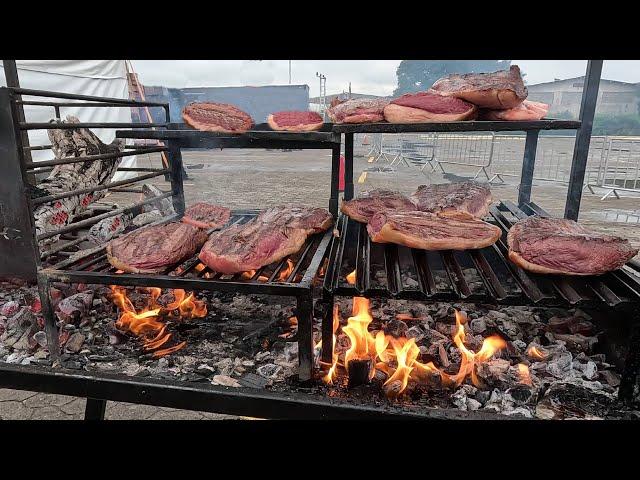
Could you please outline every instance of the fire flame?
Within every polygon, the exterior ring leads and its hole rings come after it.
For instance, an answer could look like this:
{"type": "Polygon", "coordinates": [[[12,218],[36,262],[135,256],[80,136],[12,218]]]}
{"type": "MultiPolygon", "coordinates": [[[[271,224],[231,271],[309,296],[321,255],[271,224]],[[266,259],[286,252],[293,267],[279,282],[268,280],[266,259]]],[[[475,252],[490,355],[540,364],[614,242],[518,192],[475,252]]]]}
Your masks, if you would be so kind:
{"type": "Polygon", "coordinates": [[[173,290],[174,301],[165,307],[158,305],[157,301],[161,294],[161,288],[149,287],[145,289],[149,294],[147,305],[139,314],[127,295],[124,287],[112,285],[111,289],[113,297],[113,301],[123,313],[115,324],[118,329],[131,332],[140,338],[143,343],[143,349],[148,352],[153,351],[153,357],[158,358],[174,352],[182,348],[186,345],[184,341],[169,348],[161,349],[172,337],[172,333],[167,332],[167,324],[159,319],[163,312],[170,317],[178,315],[182,318],[203,317],[207,314],[206,305],[202,302],[194,299],[193,294],[186,295],[184,290],[179,289],[173,290]]]}
{"type": "Polygon", "coordinates": [[[195,270],[198,272],[200,272],[206,268],[204,264],[200,263],[195,266],[195,270]]]}
{"type": "Polygon", "coordinates": [[[350,360],[363,360],[368,359],[375,360],[376,351],[375,346],[375,339],[368,330],[369,325],[373,319],[369,312],[369,308],[370,304],[368,299],[363,297],[353,297],[353,315],[347,319],[347,326],[343,327],[343,331],[348,337],[350,341],[350,347],[345,353],[344,365],[346,369],[350,360]]]}
{"type": "Polygon", "coordinates": [[[419,354],[419,350],[415,343],[415,339],[412,338],[407,341],[404,337],[399,341],[391,341],[395,354],[397,367],[395,371],[384,384],[387,395],[391,397],[395,397],[399,395],[406,389],[410,375],[414,368],[413,366],[419,354]]]}
{"type": "Polygon", "coordinates": [[[351,273],[346,276],[346,280],[350,285],[354,285],[356,281],[356,270],[354,269],[351,273]]]}
{"type": "Polygon", "coordinates": [[[289,276],[293,270],[294,266],[293,262],[289,259],[287,259],[287,266],[281,270],[278,276],[278,280],[283,282],[286,281],[289,276]]]}
{"type": "Polygon", "coordinates": [[[338,305],[334,305],[333,314],[333,324],[332,347],[332,364],[327,373],[323,378],[323,381],[328,384],[332,385],[335,378],[337,365],[338,365],[338,355],[335,351],[336,337],[336,333],[339,327],[340,323],[340,318],[338,305]]]}
{"type": "Polygon", "coordinates": [[[542,348],[538,349],[535,345],[532,345],[526,352],[527,355],[532,358],[538,360],[544,360],[548,357],[548,353],[543,350],[542,348]]]}
{"type": "Polygon", "coordinates": [[[522,383],[529,386],[532,386],[532,381],[529,370],[528,366],[522,363],[519,363],[517,367],[518,367],[518,371],[520,379],[520,383],[522,383]]]}
{"type": "Polygon", "coordinates": [[[458,386],[462,384],[467,376],[471,375],[473,385],[480,388],[482,385],[476,374],[476,366],[477,364],[488,360],[498,351],[504,348],[506,344],[504,340],[497,336],[492,336],[484,339],[481,349],[476,353],[469,350],[464,344],[465,332],[464,325],[466,322],[466,315],[456,310],[455,312],[456,324],[456,333],[454,336],[454,342],[456,346],[462,354],[459,372],[450,379],[458,386]]]}
{"type": "Polygon", "coordinates": [[[245,280],[250,280],[255,275],[256,271],[257,270],[248,270],[250,271],[246,271],[241,274],[241,278],[245,280]]]}

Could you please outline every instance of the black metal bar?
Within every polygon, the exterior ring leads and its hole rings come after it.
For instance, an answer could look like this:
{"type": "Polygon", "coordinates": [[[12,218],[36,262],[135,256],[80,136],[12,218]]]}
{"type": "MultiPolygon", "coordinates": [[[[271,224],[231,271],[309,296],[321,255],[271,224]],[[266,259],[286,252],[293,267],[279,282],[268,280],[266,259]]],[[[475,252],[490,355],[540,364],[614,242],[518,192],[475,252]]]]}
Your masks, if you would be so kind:
{"type": "Polygon", "coordinates": [[[307,246],[306,247],[298,258],[292,270],[288,276],[284,281],[289,283],[295,280],[297,274],[301,267],[301,266],[314,243],[313,239],[307,242],[307,246]]]}
{"type": "Polygon", "coordinates": [[[41,254],[41,259],[43,260],[48,257],[65,249],[79,244],[88,239],[88,235],[84,235],[73,240],[62,244],[52,248],[42,253],[41,254]]]}
{"type": "Polygon", "coordinates": [[[462,272],[461,268],[454,256],[452,250],[445,250],[440,252],[444,266],[453,288],[460,296],[461,298],[465,298],[471,295],[471,292],[462,272]]]}
{"type": "Polygon", "coordinates": [[[169,165],[171,186],[173,195],[172,199],[175,212],[180,215],[184,214],[185,208],[185,203],[183,181],[183,167],[181,151],[178,145],[173,141],[168,141],[167,144],[168,149],[167,153],[167,157],[169,165]]]}
{"type": "Polygon", "coordinates": [[[398,246],[394,244],[384,244],[384,250],[385,268],[387,280],[387,287],[392,296],[396,296],[398,292],[402,290],[402,283],[401,272],[399,263],[398,246]]]}
{"type": "Polygon", "coordinates": [[[371,249],[370,240],[365,225],[361,223],[357,223],[358,229],[358,238],[356,264],[356,280],[355,285],[357,290],[361,293],[367,291],[370,286],[370,247],[371,249]]]}
{"type": "Polygon", "coordinates": [[[307,381],[312,378],[313,364],[313,297],[311,291],[308,291],[306,295],[297,297],[297,309],[298,329],[297,329],[299,365],[298,376],[301,381],[307,381]]]}
{"type": "Polygon", "coordinates": [[[106,400],[103,400],[91,398],[87,398],[86,402],[84,420],[104,420],[104,418],[106,407],[106,400]]]}
{"type": "Polygon", "coordinates": [[[507,294],[495,273],[486,259],[481,250],[473,250],[469,252],[478,272],[486,287],[493,296],[499,300],[506,298],[507,294]]]}
{"type": "Polygon", "coordinates": [[[580,109],[580,119],[581,125],[577,132],[570,173],[570,177],[566,200],[564,217],[577,221],[579,214],[580,205],[592,130],[603,63],[603,60],[588,60],[580,109]]]}
{"type": "Polygon", "coordinates": [[[638,388],[640,368],[640,314],[638,310],[634,310],[634,321],[631,328],[625,361],[618,393],[619,399],[627,404],[631,404],[640,401],[640,393],[638,388]]]}
{"type": "Polygon", "coordinates": [[[35,123],[23,122],[19,122],[18,125],[21,130],[40,130],[63,129],[86,128],[133,128],[138,129],[154,127],[166,127],[166,124],[120,122],[104,122],[72,123],[45,123],[39,122],[35,123]]]}
{"type": "Polygon", "coordinates": [[[118,167],[118,169],[117,170],[121,172],[125,171],[130,172],[157,172],[164,173],[169,171],[166,169],[151,168],[147,167],[142,168],[124,167],[118,167]]]}
{"type": "Polygon", "coordinates": [[[574,130],[580,127],[580,121],[546,119],[537,121],[465,121],[434,123],[408,124],[379,123],[353,124],[346,123],[340,124],[333,124],[332,131],[338,133],[410,133],[417,132],[421,133],[434,132],[492,131],[518,131],[541,130],[569,129],[574,130]]]}
{"type": "Polygon", "coordinates": [[[38,287],[42,311],[41,309],[45,324],[45,331],[47,339],[47,347],[49,351],[51,359],[55,360],[59,358],[60,352],[58,330],[51,301],[50,292],[50,279],[45,275],[39,272],[38,275],[38,287]]]}
{"type": "Polygon", "coordinates": [[[92,225],[106,218],[118,215],[118,214],[130,212],[144,205],[150,204],[162,199],[172,196],[171,192],[139,202],[130,206],[116,209],[94,217],[78,222],[72,224],[68,226],[55,231],[45,233],[38,235],[37,240],[39,241],[56,236],[57,235],[73,231],[88,226],[92,225]]]}
{"type": "Polygon", "coordinates": [[[354,196],[353,170],[354,150],[354,133],[347,133],[344,135],[345,147],[345,159],[344,182],[345,187],[344,190],[344,200],[351,200],[354,196]]]}
{"type": "Polygon", "coordinates": [[[76,100],[82,100],[111,103],[123,106],[130,106],[134,107],[139,106],[149,106],[168,107],[168,104],[163,102],[151,102],[126,99],[73,94],[60,92],[54,92],[41,90],[20,88],[11,88],[12,91],[18,94],[33,96],[53,98],[58,98],[76,100]]]}
{"type": "MultiPolygon", "coordinates": [[[[28,101],[20,100],[15,102],[22,105],[37,106],[67,107],[113,107],[122,108],[127,106],[120,103],[98,102],[67,102],[45,101],[28,101]]],[[[164,107],[164,105],[154,105],[157,107],[164,107]]]]}
{"type": "Polygon", "coordinates": [[[87,156],[52,160],[37,162],[33,162],[25,164],[25,168],[30,169],[48,166],[52,166],[70,164],[86,162],[98,160],[116,160],[122,157],[166,151],[166,147],[145,147],[144,151],[142,149],[126,152],[117,152],[94,155],[89,155],[87,156]]]}
{"type": "Polygon", "coordinates": [[[333,218],[337,220],[338,212],[339,178],[340,149],[340,145],[332,148],[331,182],[330,191],[329,209],[330,213],[335,217],[333,218]]]}
{"type": "Polygon", "coordinates": [[[52,145],[41,145],[39,146],[25,146],[22,148],[26,151],[48,150],[52,149],[52,145]]]}
{"type": "Polygon", "coordinates": [[[33,205],[39,205],[44,203],[48,203],[53,201],[87,193],[105,190],[116,187],[133,184],[143,180],[154,178],[169,172],[168,168],[167,169],[157,170],[153,173],[138,176],[134,178],[85,188],[54,195],[50,195],[42,197],[37,197],[32,200],[33,205]]]}
{"type": "Polygon", "coordinates": [[[436,291],[436,287],[432,272],[429,266],[427,256],[425,250],[412,249],[411,252],[420,288],[423,293],[428,296],[432,295],[436,291]]]}
{"type": "Polygon", "coordinates": [[[318,245],[310,263],[302,279],[298,284],[311,288],[313,280],[316,276],[318,271],[325,256],[328,248],[333,237],[332,230],[328,230],[323,236],[318,245]]]}
{"type": "Polygon", "coordinates": [[[518,197],[518,205],[524,205],[530,201],[531,191],[534,172],[537,146],[539,131],[535,130],[531,130],[526,132],[526,137],[524,153],[518,197]]]}

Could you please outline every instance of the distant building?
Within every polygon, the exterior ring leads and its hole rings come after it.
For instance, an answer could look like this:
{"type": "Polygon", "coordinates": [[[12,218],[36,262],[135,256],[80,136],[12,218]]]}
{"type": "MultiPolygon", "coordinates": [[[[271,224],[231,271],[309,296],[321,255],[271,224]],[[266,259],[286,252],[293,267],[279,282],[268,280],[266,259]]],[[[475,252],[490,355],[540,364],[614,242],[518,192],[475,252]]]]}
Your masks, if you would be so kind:
{"type": "MultiPolygon", "coordinates": [[[[531,85],[527,85],[529,94],[527,99],[550,104],[549,116],[557,115],[568,112],[576,119],[579,114],[584,79],[585,76],[531,85]]],[[[640,98],[639,93],[640,89],[638,84],[602,79],[600,83],[596,113],[600,114],[615,115],[638,114],[640,98]]]]}
{"type": "MultiPolygon", "coordinates": [[[[256,123],[265,123],[269,114],[277,111],[290,110],[309,110],[309,85],[276,85],[270,86],[212,87],[168,88],[160,86],[144,86],[144,92],[148,101],[169,102],[172,122],[182,122],[181,115],[182,110],[187,103],[208,101],[231,104],[248,113],[256,123]]],[[[155,122],[164,122],[164,112],[156,107],[152,113],[155,122]]]]}

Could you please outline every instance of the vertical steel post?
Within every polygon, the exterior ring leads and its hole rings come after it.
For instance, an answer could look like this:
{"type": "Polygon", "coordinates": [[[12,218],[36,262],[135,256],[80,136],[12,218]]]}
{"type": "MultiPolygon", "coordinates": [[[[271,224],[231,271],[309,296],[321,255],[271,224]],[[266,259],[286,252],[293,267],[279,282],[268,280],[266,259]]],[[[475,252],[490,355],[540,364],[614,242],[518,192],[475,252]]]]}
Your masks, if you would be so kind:
{"type": "Polygon", "coordinates": [[[354,133],[345,133],[344,140],[345,138],[345,169],[344,173],[345,177],[344,179],[345,183],[344,198],[346,200],[351,200],[354,195],[353,172],[354,141],[354,133]]]}
{"type": "Polygon", "coordinates": [[[564,217],[577,221],[578,217],[589,150],[591,136],[603,63],[603,60],[588,60],[580,109],[580,118],[581,124],[577,132],[570,173],[570,177],[566,200],[564,217]]]}
{"type": "Polygon", "coordinates": [[[529,203],[531,195],[531,191],[535,165],[537,145],[539,133],[539,130],[530,130],[526,132],[526,137],[521,177],[519,186],[518,205],[521,209],[525,203],[529,203]]]}
{"type": "Polygon", "coordinates": [[[50,281],[46,275],[39,273],[38,276],[38,287],[41,303],[42,313],[45,324],[45,331],[47,339],[47,345],[51,360],[55,360],[59,358],[60,354],[59,334],[55,318],[53,306],[51,302],[50,291],[50,281]]]}
{"type": "Polygon", "coordinates": [[[329,210],[332,215],[337,219],[338,213],[338,203],[339,181],[340,148],[340,144],[332,146],[332,156],[331,185],[329,206],[329,210]]]}
{"type": "Polygon", "coordinates": [[[331,364],[332,359],[333,327],[334,296],[323,289],[322,300],[322,304],[324,308],[321,328],[322,338],[321,359],[323,363],[331,364]]]}
{"type": "Polygon", "coordinates": [[[95,399],[91,398],[87,398],[86,403],[84,420],[104,420],[104,418],[106,407],[106,400],[95,399]]]}
{"type": "Polygon", "coordinates": [[[172,199],[175,212],[181,215],[185,212],[185,203],[183,181],[183,167],[180,147],[175,140],[167,140],[168,154],[168,159],[171,179],[172,199]]]}
{"type": "Polygon", "coordinates": [[[313,362],[313,297],[311,292],[302,296],[297,297],[297,307],[298,329],[297,333],[298,339],[298,356],[299,360],[298,375],[300,381],[307,381],[312,378],[313,362]]]}

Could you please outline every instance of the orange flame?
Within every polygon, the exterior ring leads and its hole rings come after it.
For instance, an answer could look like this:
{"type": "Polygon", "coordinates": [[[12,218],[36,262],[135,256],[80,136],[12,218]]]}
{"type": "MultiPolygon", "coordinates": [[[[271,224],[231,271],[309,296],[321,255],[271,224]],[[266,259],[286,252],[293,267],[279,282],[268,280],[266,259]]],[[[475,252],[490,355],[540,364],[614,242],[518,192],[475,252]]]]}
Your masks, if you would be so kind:
{"type": "Polygon", "coordinates": [[[520,383],[522,383],[529,386],[532,386],[532,381],[529,370],[528,366],[522,363],[519,363],[517,367],[518,367],[518,371],[520,379],[520,383]]]}
{"type": "Polygon", "coordinates": [[[250,270],[242,273],[241,278],[245,280],[250,280],[255,275],[256,271],[257,270],[250,270]]]}
{"type": "MultiPolygon", "coordinates": [[[[353,315],[347,319],[347,326],[343,327],[343,331],[348,337],[350,341],[350,347],[345,353],[344,365],[346,369],[350,360],[363,360],[368,359],[375,360],[376,353],[375,344],[375,339],[368,330],[369,325],[373,319],[369,312],[369,299],[362,297],[353,297],[353,315]]],[[[373,376],[373,369],[370,376],[373,376]]]]}
{"type": "MultiPolygon", "coordinates": [[[[340,320],[339,309],[338,305],[334,305],[333,314],[333,320],[332,351],[332,364],[327,373],[323,378],[324,382],[332,385],[336,375],[336,370],[338,362],[338,355],[335,351],[336,337],[336,333],[338,329],[340,324],[340,320]]],[[[321,342],[318,344],[321,345],[321,342]]]]}
{"type": "Polygon", "coordinates": [[[474,386],[479,387],[482,385],[477,377],[476,368],[477,364],[488,360],[498,351],[506,346],[505,340],[497,336],[492,336],[484,339],[481,349],[476,353],[470,351],[464,344],[465,332],[464,325],[466,322],[466,315],[456,310],[455,312],[456,322],[456,333],[454,336],[454,343],[462,354],[459,372],[450,379],[457,385],[462,384],[468,375],[471,375],[472,382],[474,386]]]}
{"type": "Polygon", "coordinates": [[[322,265],[319,270],[318,275],[320,277],[324,277],[328,264],[328,258],[325,258],[325,259],[322,265]]]}
{"type": "Polygon", "coordinates": [[[265,276],[261,275],[257,278],[257,281],[261,282],[265,283],[263,282],[268,282],[268,280],[269,278],[265,276]]]}
{"type": "Polygon", "coordinates": [[[386,390],[388,396],[395,397],[402,393],[406,389],[410,375],[414,368],[413,366],[419,354],[419,348],[416,346],[414,338],[409,339],[403,338],[398,341],[392,341],[392,343],[397,363],[397,367],[395,371],[384,384],[384,386],[394,386],[393,390],[390,388],[386,390]]]}
{"type": "Polygon", "coordinates": [[[346,280],[350,285],[354,285],[356,281],[356,270],[354,269],[351,273],[346,276],[346,280]]]}
{"type": "Polygon", "coordinates": [[[544,360],[548,357],[548,353],[541,348],[539,349],[534,345],[532,345],[526,352],[527,355],[532,358],[538,360],[544,360]]]}
{"type": "Polygon", "coordinates": [[[198,272],[200,272],[206,268],[204,264],[200,263],[195,266],[195,270],[198,272]]]}
{"type": "Polygon", "coordinates": [[[186,294],[183,289],[174,289],[173,292],[175,301],[165,307],[166,310],[170,311],[179,310],[179,316],[185,318],[200,318],[206,316],[207,312],[206,305],[201,301],[195,299],[193,293],[186,294]]]}
{"type": "Polygon", "coordinates": [[[293,262],[289,259],[287,259],[287,267],[282,269],[279,274],[278,276],[278,280],[281,281],[286,281],[289,276],[293,270],[294,266],[293,262]]]}

